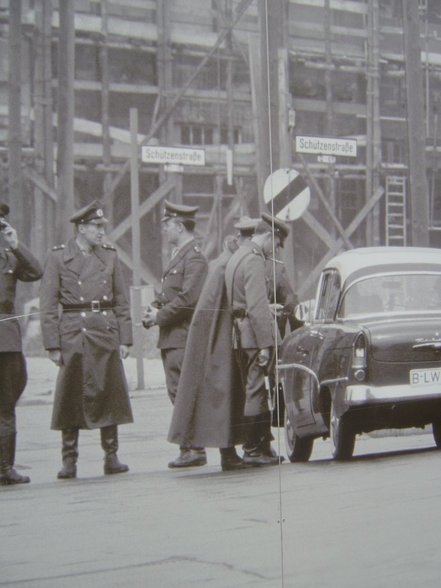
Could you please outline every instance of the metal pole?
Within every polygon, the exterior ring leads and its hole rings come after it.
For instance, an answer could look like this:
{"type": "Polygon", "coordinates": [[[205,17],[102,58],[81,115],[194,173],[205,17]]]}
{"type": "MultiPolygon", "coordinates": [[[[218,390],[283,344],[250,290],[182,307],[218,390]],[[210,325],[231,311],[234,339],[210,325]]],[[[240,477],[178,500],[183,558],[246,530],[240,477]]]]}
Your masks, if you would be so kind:
{"type": "Polygon", "coordinates": [[[138,143],[137,139],[138,129],[138,112],[136,108],[130,108],[130,115],[131,154],[130,159],[130,177],[131,181],[130,196],[131,196],[132,242],[133,274],[133,301],[134,307],[132,311],[134,322],[133,326],[134,332],[134,344],[137,367],[137,389],[144,389],[143,350],[143,330],[142,323],[140,278],[141,272],[140,235],[139,194],[138,143]]]}

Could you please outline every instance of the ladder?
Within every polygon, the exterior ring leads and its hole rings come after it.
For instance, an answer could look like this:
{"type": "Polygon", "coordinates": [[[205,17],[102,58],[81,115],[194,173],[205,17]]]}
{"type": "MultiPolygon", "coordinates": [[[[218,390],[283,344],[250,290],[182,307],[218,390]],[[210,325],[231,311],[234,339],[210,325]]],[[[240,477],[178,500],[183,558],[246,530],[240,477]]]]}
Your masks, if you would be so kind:
{"type": "Polygon", "coordinates": [[[386,245],[406,246],[407,242],[406,219],[406,177],[402,176],[386,176],[386,220],[385,224],[386,232],[386,245]]]}

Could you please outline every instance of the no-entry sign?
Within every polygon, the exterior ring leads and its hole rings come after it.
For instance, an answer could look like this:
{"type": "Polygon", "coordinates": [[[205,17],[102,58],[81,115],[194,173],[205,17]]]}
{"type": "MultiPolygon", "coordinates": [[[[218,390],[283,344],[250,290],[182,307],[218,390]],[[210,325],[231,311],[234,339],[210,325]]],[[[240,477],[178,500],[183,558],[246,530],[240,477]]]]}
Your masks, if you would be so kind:
{"type": "Polygon", "coordinates": [[[282,168],[269,175],[264,184],[264,200],[270,211],[273,215],[282,220],[292,221],[300,218],[307,208],[310,201],[310,189],[303,177],[295,170],[287,168],[282,168]]]}

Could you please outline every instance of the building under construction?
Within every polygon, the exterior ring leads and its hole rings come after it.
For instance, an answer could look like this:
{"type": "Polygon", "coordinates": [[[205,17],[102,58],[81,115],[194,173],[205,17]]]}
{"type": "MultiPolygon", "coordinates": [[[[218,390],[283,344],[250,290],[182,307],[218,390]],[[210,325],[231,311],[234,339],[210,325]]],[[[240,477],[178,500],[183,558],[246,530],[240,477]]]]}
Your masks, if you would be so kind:
{"type": "Polygon", "coordinates": [[[198,227],[200,241],[209,258],[218,254],[224,237],[241,214],[256,216],[265,209],[263,186],[270,173],[282,167],[298,170],[311,191],[309,210],[292,223],[292,238],[286,249],[288,267],[300,297],[309,297],[323,262],[343,248],[371,245],[437,245],[441,240],[441,150],[439,134],[441,107],[441,6],[437,0],[135,0],[0,0],[0,166],[1,198],[12,203],[13,221],[42,259],[47,248],[70,237],[68,219],[72,211],[96,197],[103,200],[110,223],[109,234],[129,272],[136,271],[142,283],[156,283],[161,273],[161,214],[163,198],[199,206],[198,227]],[[142,161],[141,145],[204,150],[204,165],[171,165],[142,161]],[[324,137],[332,146],[340,139],[355,141],[356,152],[339,154],[315,148],[324,137]],[[138,267],[134,267],[133,246],[141,251],[138,267]],[[308,150],[300,147],[299,137],[310,137],[308,150]]]}

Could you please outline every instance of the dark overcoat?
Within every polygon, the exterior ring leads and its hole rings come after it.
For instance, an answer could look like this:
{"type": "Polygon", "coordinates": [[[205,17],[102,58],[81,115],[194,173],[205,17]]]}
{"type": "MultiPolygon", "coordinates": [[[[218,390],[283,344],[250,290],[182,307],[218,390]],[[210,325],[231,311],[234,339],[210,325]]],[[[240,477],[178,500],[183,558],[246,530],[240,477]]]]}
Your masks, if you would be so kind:
{"type": "Polygon", "coordinates": [[[240,382],[240,376],[233,356],[232,343],[232,321],[227,302],[224,277],[225,267],[231,253],[225,252],[210,264],[208,274],[193,316],[188,335],[186,350],[168,437],[169,441],[183,446],[228,447],[244,442],[241,421],[243,410],[243,394],[240,382]]]}
{"type": "Polygon", "coordinates": [[[64,246],[55,248],[49,253],[42,280],[40,301],[41,325],[45,349],[61,349],[62,362],[57,380],[52,419],[52,429],[62,429],[73,427],[84,428],[99,428],[133,421],[126,380],[118,346],[132,344],[132,330],[127,292],[116,251],[111,245],[96,246],[90,256],[84,256],[73,238],[64,246]],[[68,311],[69,306],[81,305],[96,301],[112,307],[97,312],[87,309],[68,311]]]}

